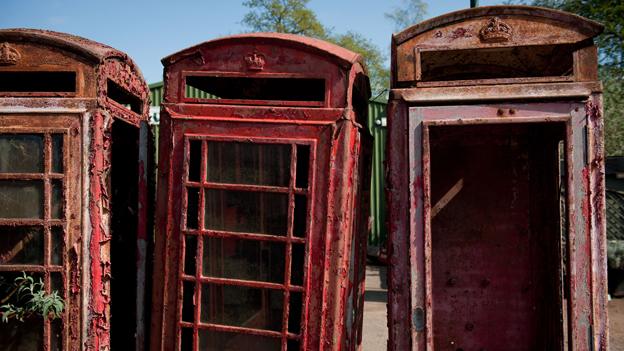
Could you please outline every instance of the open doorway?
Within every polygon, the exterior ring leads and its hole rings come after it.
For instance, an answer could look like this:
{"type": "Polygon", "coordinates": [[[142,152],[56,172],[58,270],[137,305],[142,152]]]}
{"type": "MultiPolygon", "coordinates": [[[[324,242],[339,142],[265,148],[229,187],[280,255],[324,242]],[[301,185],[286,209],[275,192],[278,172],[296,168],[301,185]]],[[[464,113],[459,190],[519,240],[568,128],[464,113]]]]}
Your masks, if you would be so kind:
{"type": "Polygon", "coordinates": [[[566,279],[567,251],[565,171],[564,143],[566,127],[564,123],[518,123],[493,125],[429,126],[430,174],[430,192],[431,287],[434,348],[440,350],[563,350],[565,346],[568,309],[566,279]]]}
{"type": "Polygon", "coordinates": [[[111,196],[111,324],[111,349],[116,350],[126,349],[131,345],[135,345],[135,340],[137,329],[137,267],[138,263],[137,250],[137,236],[139,213],[138,209],[139,153],[139,143],[140,129],[117,119],[112,125],[111,168],[110,188],[111,196]]]}

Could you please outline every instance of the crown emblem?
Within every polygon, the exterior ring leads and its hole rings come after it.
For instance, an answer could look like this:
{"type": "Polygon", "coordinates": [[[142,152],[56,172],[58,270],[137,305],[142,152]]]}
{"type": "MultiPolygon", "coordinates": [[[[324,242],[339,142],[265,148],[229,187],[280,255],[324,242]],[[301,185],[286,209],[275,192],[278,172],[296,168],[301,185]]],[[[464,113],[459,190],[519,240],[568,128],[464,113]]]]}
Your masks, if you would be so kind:
{"type": "Polygon", "coordinates": [[[264,66],[266,62],[264,55],[261,54],[257,52],[255,52],[245,56],[245,63],[247,64],[247,68],[250,70],[256,71],[260,71],[264,69],[264,66]]]}
{"type": "Polygon", "coordinates": [[[511,37],[513,33],[511,26],[504,22],[498,17],[492,17],[486,25],[482,27],[479,33],[480,37],[483,42],[501,42],[508,41],[511,37]]]}
{"type": "Polygon", "coordinates": [[[20,60],[21,56],[19,52],[15,49],[5,42],[5,43],[0,44],[0,65],[15,65],[20,60]]]}

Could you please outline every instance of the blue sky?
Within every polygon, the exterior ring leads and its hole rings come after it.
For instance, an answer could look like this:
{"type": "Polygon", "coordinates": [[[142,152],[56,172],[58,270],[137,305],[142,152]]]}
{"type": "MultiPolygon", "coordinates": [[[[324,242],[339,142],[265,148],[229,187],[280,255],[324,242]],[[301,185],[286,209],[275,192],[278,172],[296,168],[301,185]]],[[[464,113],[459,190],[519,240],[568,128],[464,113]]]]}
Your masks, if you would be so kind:
{"type": "MultiPolygon", "coordinates": [[[[151,0],[0,0],[0,28],[22,27],[48,29],[75,34],[101,42],[126,52],[138,63],[148,83],[162,80],[161,58],[195,44],[218,37],[246,31],[240,21],[248,9],[242,6],[242,0],[181,0],[175,1],[151,0]]],[[[383,17],[385,13],[402,4],[402,0],[311,0],[309,5],[317,14],[320,21],[338,33],[352,30],[364,34],[389,55],[390,37],[395,25],[383,17]]],[[[429,5],[427,19],[444,13],[469,7],[470,0],[427,0],[429,5]]],[[[500,4],[504,0],[480,0],[480,6],[500,4]]]]}

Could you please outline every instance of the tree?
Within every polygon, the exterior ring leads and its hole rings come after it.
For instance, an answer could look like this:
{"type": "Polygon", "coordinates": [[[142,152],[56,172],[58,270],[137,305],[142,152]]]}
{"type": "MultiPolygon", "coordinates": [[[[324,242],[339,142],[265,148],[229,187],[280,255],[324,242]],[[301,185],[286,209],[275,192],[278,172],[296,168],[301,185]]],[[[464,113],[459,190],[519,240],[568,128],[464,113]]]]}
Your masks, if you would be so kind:
{"type": "Polygon", "coordinates": [[[570,12],[603,23],[605,27],[605,32],[596,39],[596,43],[599,49],[600,68],[600,76],[604,85],[605,148],[608,156],[624,155],[624,123],[622,111],[624,110],[624,3],[620,0],[535,0],[529,1],[525,0],[515,1],[511,0],[511,2],[547,7],[570,12]]]}
{"type": "Polygon", "coordinates": [[[395,30],[400,31],[417,23],[423,20],[427,11],[427,4],[420,0],[403,0],[404,8],[395,7],[390,13],[385,13],[385,17],[395,23],[395,30]]]}
{"type": "Polygon", "coordinates": [[[303,35],[328,41],[344,47],[360,54],[364,57],[371,83],[371,89],[375,94],[389,88],[389,70],[384,64],[386,57],[378,47],[363,35],[352,31],[342,34],[335,34],[320,22],[313,11],[307,7],[309,0],[247,0],[242,4],[250,9],[241,22],[252,31],[268,31],[303,35]]]}
{"type": "Polygon", "coordinates": [[[308,0],[247,0],[242,4],[252,10],[244,16],[242,23],[255,31],[268,32],[275,32],[295,34],[318,38],[325,38],[327,35],[325,27],[321,24],[313,11],[307,8],[308,0]]]}

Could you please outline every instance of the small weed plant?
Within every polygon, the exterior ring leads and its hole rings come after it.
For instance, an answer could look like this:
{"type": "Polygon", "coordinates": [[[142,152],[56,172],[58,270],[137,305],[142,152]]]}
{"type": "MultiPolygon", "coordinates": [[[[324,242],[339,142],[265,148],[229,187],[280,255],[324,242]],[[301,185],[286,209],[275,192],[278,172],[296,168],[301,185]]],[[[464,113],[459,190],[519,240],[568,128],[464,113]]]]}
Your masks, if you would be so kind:
{"type": "Polygon", "coordinates": [[[60,318],[63,312],[65,305],[64,301],[57,291],[46,294],[43,281],[40,278],[37,280],[23,271],[21,276],[16,277],[12,283],[8,283],[9,286],[4,288],[5,296],[0,296],[0,319],[3,323],[7,323],[12,320],[23,322],[30,317],[35,316],[39,316],[52,319],[60,318]]]}

